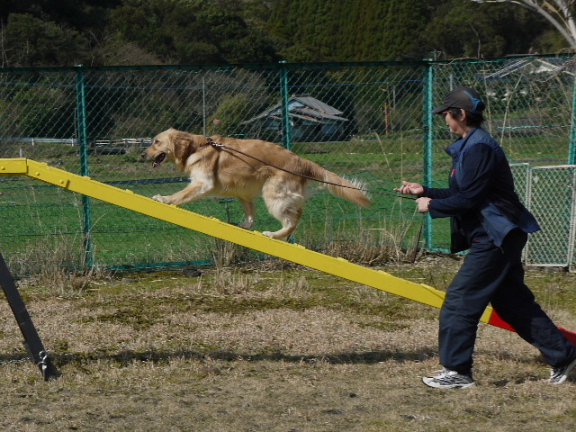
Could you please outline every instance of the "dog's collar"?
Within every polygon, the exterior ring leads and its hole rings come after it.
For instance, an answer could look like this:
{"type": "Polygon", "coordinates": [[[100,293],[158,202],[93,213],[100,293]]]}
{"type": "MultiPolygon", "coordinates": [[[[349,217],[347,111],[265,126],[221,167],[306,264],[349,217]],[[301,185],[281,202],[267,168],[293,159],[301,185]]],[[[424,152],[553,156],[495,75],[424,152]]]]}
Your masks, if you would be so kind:
{"type": "Polygon", "coordinates": [[[218,149],[223,147],[223,145],[215,142],[212,138],[208,137],[204,137],[206,138],[206,142],[207,143],[203,144],[196,149],[196,152],[203,150],[205,148],[209,147],[213,147],[218,149]]]}

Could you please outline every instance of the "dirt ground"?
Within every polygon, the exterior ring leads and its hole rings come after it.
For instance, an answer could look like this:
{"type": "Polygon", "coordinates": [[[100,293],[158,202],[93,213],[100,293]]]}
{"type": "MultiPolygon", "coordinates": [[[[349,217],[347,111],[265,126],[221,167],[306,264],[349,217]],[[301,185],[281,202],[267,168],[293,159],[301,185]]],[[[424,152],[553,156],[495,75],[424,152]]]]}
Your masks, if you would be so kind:
{"type": "MultiPolygon", "coordinates": [[[[335,431],[455,431],[550,432],[576,430],[575,381],[555,387],[546,382],[549,372],[536,350],[510,332],[482,324],[479,329],[475,373],[478,385],[473,389],[446,391],[426,388],[420,378],[439,369],[436,348],[438,310],[341,279],[297,266],[107,275],[92,279],[80,288],[52,288],[42,281],[20,281],[20,289],[40,334],[63,377],[45,382],[23,349],[17,325],[5,300],[0,305],[4,318],[0,325],[0,369],[2,385],[0,429],[7,432],[66,431],[258,431],[308,432],[335,431]]],[[[576,330],[576,295],[574,274],[531,269],[527,279],[548,312],[561,326],[576,330]]],[[[460,263],[452,258],[428,257],[417,265],[397,264],[383,270],[444,289],[460,263]]]]}

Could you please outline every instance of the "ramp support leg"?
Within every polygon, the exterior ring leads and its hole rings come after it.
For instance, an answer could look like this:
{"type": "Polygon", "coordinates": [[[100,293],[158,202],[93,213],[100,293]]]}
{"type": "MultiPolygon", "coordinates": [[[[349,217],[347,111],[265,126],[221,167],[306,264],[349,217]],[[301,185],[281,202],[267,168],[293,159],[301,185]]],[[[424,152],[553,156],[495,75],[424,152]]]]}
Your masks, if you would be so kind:
{"type": "Polygon", "coordinates": [[[53,365],[34,325],[23,300],[16,286],[2,255],[0,253],[0,283],[20,329],[25,339],[24,344],[27,350],[35,362],[39,367],[45,381],[59,377],[61,374],[53,365]]]}

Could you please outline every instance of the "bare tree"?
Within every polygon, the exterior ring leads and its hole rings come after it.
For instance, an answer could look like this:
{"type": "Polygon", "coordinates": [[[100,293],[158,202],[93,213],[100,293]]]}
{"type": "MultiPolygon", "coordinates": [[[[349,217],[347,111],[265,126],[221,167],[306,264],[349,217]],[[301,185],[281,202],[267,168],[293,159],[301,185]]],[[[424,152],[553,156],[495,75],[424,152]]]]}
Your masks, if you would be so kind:
{"type": "Polygon", "coordinates": [[[478,3],[509,3],[516,4],[538,13],[548,20],[562,35],[568,42],[571,48],[576,50],[576,24],[573,12],[576,0],[469,0],[478,3]]]}

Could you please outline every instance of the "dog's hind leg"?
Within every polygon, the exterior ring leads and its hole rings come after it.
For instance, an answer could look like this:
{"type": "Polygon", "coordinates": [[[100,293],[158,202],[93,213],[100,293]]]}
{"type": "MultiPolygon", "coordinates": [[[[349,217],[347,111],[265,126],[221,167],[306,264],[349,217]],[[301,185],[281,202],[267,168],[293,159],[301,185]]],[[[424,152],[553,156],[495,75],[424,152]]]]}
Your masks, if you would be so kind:
{"type": "Polygon", "coordinates": [[[239,226],[246,229],[250,229],[254,226],[255,220],[255,213],[256,209],[254,201],[248,201],[240,199],[245,215],[245,219],[239,226]]]}
{"type": "Polygon", "coordinates": [[[302,215],[305,199],[303,195],[291,191],[289,194],[279,197],[264,196],[266,204],[271,215],[278,219],[282,224],[282,228],[276,232],[264,231],[263,234],[271,238],[282,239],[291,235],[296,229],[302,215]]]}

